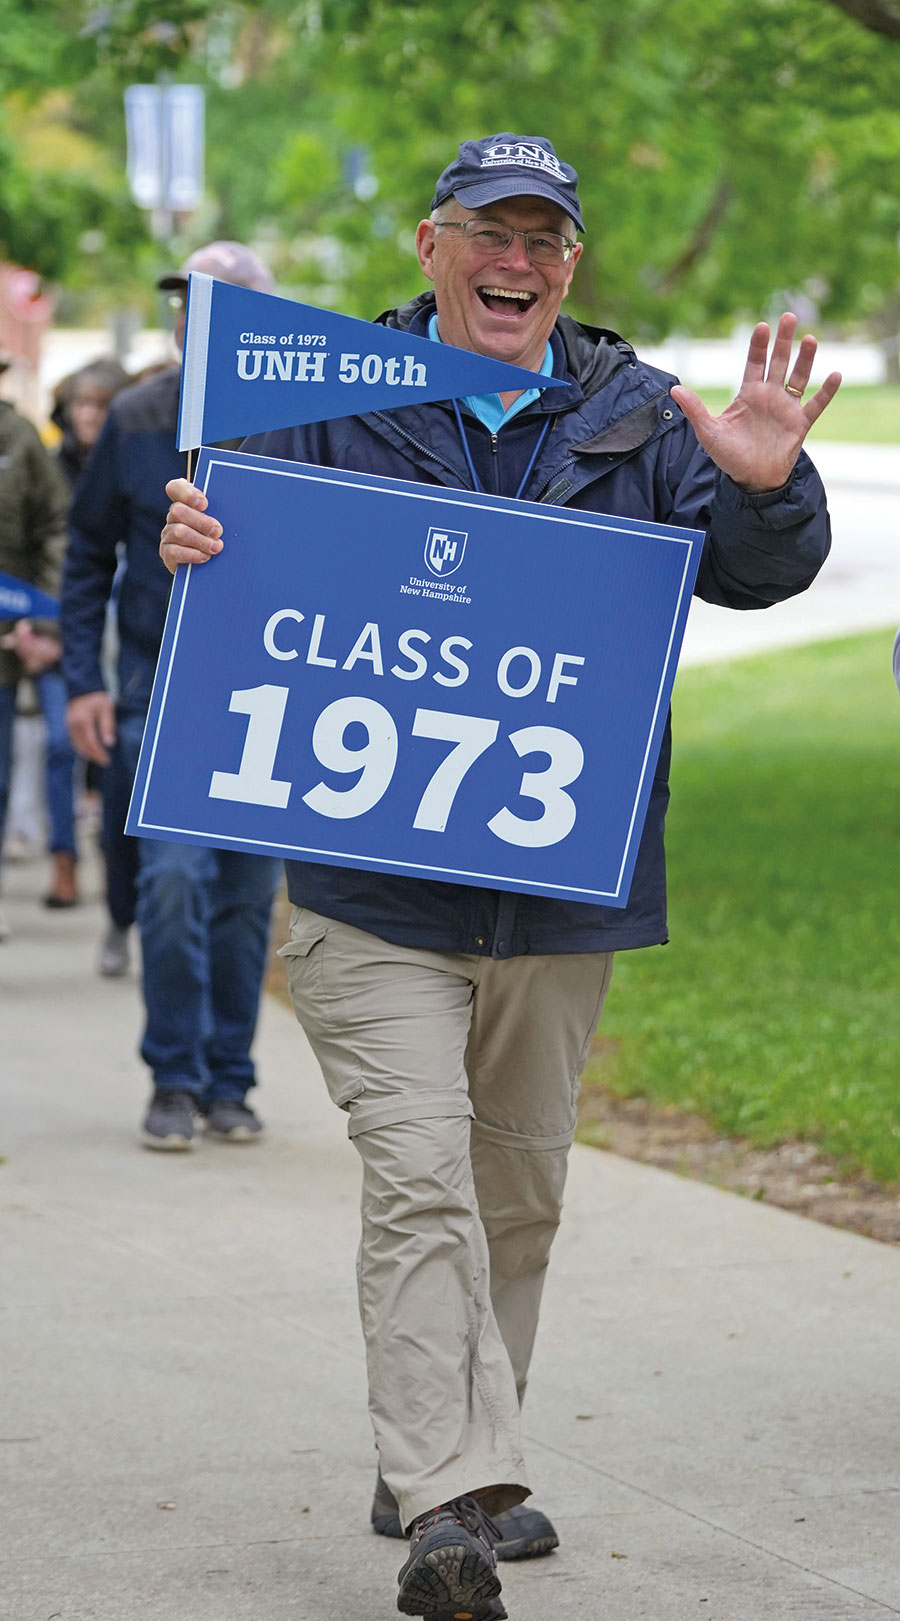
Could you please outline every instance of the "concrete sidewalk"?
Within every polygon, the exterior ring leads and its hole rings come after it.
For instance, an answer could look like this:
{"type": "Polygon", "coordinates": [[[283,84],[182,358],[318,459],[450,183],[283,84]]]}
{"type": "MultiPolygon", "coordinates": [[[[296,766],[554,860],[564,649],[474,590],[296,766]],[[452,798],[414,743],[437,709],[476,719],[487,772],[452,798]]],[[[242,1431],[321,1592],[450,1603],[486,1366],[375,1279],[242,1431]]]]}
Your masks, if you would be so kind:
{"type": "Polygon", "coordinates": [[[735,612],[693,599],[680,663],[681,667],[766,652],[782,647],[873,630],[884,630],[886,639],[885,682],[891,683],[891,645],[900,614],[900,448],[894,445],[843,444],[813,439],[806,446],[825,483],[832,523],[832,550],[812,588],[763,612],[735,612]]]}
{"type": "MultiPolygon", "coordinates": [[[[289,1011],[268,1001],[258,1042],[266,1141],[247,1147],[205,1143],[191,1156],[152,1155],[136,1145],[147,1086],[134,1050],[140,1015],[136,981],[102,981],[93,969],[102,916],[95,900],[66,915],[39,907],[43,863],[7,869],[5,902],[16,936],[0,948],[3,1090],[0,1183],[3,1228],[0,1617],[17,1621],[389,1621],[402,1546],[372,1536],[367,1521],[374,1469],[355,1296],[358,1161],[289,1011]]],[[[573,1155],[566,1219],[556,1248],[525,1421],[537,1500],[557,1522],[563,1546],[553,1557],[502,1572],[511,1621],[602,1617],[604,1621],[821,1621],[900,1614],[898,1398],[900,1251],[581,1147],[573,1155]]]]}

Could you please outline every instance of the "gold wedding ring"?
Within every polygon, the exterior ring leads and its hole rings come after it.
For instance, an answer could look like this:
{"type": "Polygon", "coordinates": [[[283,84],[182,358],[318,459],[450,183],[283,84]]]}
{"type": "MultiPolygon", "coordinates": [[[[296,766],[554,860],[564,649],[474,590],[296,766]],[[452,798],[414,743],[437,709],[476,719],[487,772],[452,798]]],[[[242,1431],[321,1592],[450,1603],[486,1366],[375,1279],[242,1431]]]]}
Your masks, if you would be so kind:
{"type": "Polygon", "coordinates": [[[786,392],[787,392],[799,400],[803,397],[804,390],[795,387],[788,383],[785,383],[784,387],[786,392]]]}

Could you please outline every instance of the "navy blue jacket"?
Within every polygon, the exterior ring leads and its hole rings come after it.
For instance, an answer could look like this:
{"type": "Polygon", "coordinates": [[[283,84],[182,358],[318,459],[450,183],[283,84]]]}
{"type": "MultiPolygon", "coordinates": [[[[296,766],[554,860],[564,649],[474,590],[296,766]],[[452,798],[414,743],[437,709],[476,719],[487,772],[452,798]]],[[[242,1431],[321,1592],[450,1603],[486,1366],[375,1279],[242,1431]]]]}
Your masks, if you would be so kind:
{"type": "MultiPolygon", "coordinates": [[[[586,510],[699,528],[707,533],[696,590],[708,602],[740,609],[760,608],[792,596],[809,586],[828,554],[829,526],[821,481],[803,453],[787,485],[777,492],[750,496],[720,472],[702,450],[669,391],[676,379],[640,363],[630,346],[615,334],[560,318],[552,338],[556,375],[568,378],[568,388],[549,390],[494,436],[472,414],[464,415],[466,436],[482,486],[489,493],[514,494],[548,413],[553,421],[522,498],[586,510]]],[[[668,727],[660,755],[627,908],[622,909],[298,862],[286,863],[291,902],[341,920],[399,944],[501,957],[531,953],[606,951],[664,942],[667,938],[663,836],[670,748],[668,727]]],[[[453,487],[472,488],[451,404],[437,402],[254,436],[243,447],[256,454],[453,487]]],[[[424,336],[435,299],[426,293],[381,321],[424,336]]]]}
{"type": "Polygon", "coordinates": [[[65,565],[61,603],[64,672],[70,697],[104,689],[101,656],[105,618],[121,547],[126,561],[117,598],[119,706],[126,711],[147,712],[172,581],[159,556],[159,539],[169,506],[165,482],[186,473],[185,457],[175,447],[180,368],[172,367],[120,392],[111,403],[107,419],[76,486],[69,518],[70,539],[65,565]]]}

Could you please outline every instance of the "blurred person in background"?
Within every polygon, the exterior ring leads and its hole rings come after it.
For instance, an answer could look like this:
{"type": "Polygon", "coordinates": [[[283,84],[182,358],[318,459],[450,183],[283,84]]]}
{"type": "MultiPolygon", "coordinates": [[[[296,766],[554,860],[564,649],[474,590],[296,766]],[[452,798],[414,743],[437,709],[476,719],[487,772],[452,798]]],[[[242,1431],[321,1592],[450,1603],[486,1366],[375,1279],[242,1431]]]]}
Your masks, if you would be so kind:
{"type": "Polygon", "coordinates": [[[46,729],[36,691],[30,679],[24,679],[18,686],[13,732],[10,781],[3,838],[2,856],[4,863],[30,862],[43,857],[47,847],[47,814],[45,784],[45,743],[46,729]]]}
{"type": "MultiPolygon", "coordinates": [[[[98,972],[109,977],[124,975],[129,967],[129,933],[136,916],[138,859],[137,843],[124,833],[131,783],[121,766],[121,758],[116,755],[105,769],[93,761],[86,762],[85,791],[99,790],[102,802],[101,845],[104,857],[108,921],[98,957],[98,972]]],[[[105,421],[112,398],[134,379],[115,359],[98,358],[61,380],[55,391],[55,405],[50,418],[63,434],[57,453],[59,464],[73,492],[105,421]]],[[[114,691],[115,677],[115,606],[121,569],[114,578],[104,633],[104,662],[107,679],[114,691]]]]}
{"type": "MultiPolygon", "coordinates": [[[[267,953],[270,912],[281,866],[273,858],[142,838],[134,841],[139,858],[137,919],[141,942],[146,1024],[140,1051],[153,1076],[153,1091],[142,1125],[142,1143],[152,1149],[179,1150],[193,1147],[199,1117],[209,1134],[231,1142],[255,1141],[263,1125],[245,1099],[256,1078],[250,1053],[267,953]]],[[[77,487],[71,511],[62,600],[62,624],[70,735],[81,756],[106,767],[112,759],[129,786],[133,782],[165,620],[170,580],[158,556],[159,532],[167,512],[166,482],[185,468],[175,444],[180,372],[175,364],[118,393],[77,487]],[[102,654],[106,616],[120,554],[123,560],[117,607],[118,648],[117,701],[113,700],[103,673],[102,654]]],[[[176,305],[175,341],[183,345],[187,278],[192,270],[260,291],[273,291],[272,275],[245,245],[218,241],[194,252],[181,268],[158,282],[176,305]]]]}
{"type": "MultiPolygon", "coordinates": [[[[75,757],[66,731],[64,682],[58,668],[61,650],[57,621],[20,618],[0,621],[0,845],[1,849],[11,782],[14,726],[19,685],[27,677],[33,682],[46,726],[46,797],[50,823],[51,883],[43,903],[54,909],[77,904],[74,792],[75,757]]],[[[8,400],[0,400],[0,571],[57,598],[66,539],[65,516],[67,497],[65,485],[37,430],[8,400]]],[[[0,374],[8,370],[12,357],[0,352],[0,374]]],[[[0,940],[9,936],[9,925],[0,912],[0,940]]]]}
{"type": "Polygon", "coordinates": [[[116,360],[99,357],[61,380],[54,391],[54,406],[50,418],[62,435],[57,453],[59,464],[72,491],[104,424],[111,399],[125,386],[135,380],[116,360]]]}

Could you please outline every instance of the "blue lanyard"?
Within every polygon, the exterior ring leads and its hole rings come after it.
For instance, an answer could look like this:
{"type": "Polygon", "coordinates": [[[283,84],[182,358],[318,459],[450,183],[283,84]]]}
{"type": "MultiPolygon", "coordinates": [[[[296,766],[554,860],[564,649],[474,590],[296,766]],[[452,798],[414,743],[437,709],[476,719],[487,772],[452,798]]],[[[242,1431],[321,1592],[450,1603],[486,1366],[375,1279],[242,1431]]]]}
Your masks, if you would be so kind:
{"type": "MultiPolygon", "coordinates": [[[[457,400],[453,398],[452,403],[473,488],[476,493],[485,493],[474,466],[465,430],[457,400]]],[[[527,483],[550,428],[552,417],[548,415],[537,439],[523,476],[515,493],[514,499],[519,499],[527,483]]]]}

